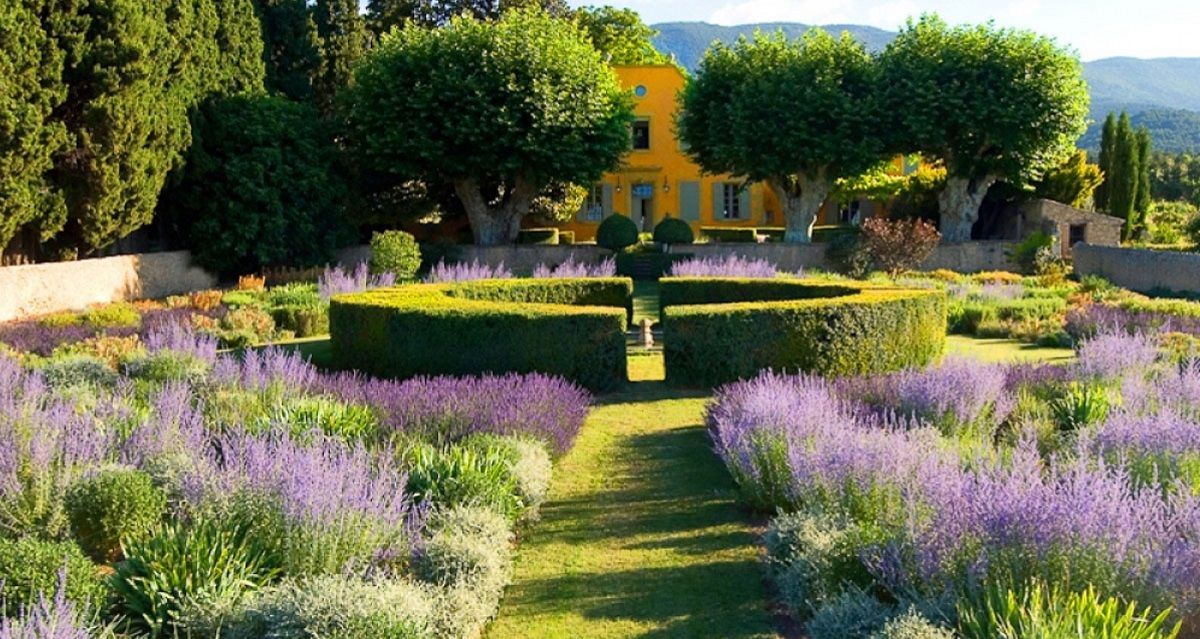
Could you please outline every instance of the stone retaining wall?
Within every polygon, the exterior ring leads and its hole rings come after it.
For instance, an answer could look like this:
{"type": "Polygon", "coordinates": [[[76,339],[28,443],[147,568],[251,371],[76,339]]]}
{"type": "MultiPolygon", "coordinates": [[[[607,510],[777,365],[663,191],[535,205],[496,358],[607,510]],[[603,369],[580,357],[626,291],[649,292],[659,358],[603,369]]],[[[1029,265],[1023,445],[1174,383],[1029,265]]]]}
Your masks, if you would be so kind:
{"type": "Polygon", "coordinates": [[[1154,289],[1164,289],[1177,292],[1200,293],[1200,254],[1142,249],[1131,249],[1085,244],[1078,244],[1073,248],[1075,272],[1080,275],[1099,275],[1122,287],[1144,292],[1154,289]]]}
{"type": "Polygon", "coordinates": [[[90,305],[146,298],[158,298],[215,287],[216,278],[191,264],[190,252],[181,251],[120,256],[67,262],[25,265],[0,268],[0,322],[61,311],[82,309],[90,305]]]}

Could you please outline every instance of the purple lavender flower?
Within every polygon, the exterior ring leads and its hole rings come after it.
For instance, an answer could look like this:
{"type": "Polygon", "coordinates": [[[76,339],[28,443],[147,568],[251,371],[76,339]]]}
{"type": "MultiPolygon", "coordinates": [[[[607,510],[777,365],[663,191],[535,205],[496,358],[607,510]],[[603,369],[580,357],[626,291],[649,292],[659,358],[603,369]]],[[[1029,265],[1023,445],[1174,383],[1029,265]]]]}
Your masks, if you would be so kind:
{"type": "Polygon", "coordinates": [[[1011,407],[1011,398],[1007,392],[1007,370],[1002,366],[982,363],[974,359],[950,357],[938,366],[923,370],[911,369],[888,375],[845,380],[838,385],[843,394],[871,405],[956,429],[958,425],[978,424],[986,417],[996,424],[1003,421],[1011,407]]]}
{"type": "Polygon", "coordinates": [[[58,585],[54,597],[47,601],[43,592],[38,594],[38,603],[25,610],[16,618],[0,618],[0,639],[89,639],[93,636],[90,630],[79,622],[79,614],[74,605],[66,596],[66,572],[64,568],[59,573],[58,585]]]}
{"type": "Polygon", "coordinates": [[[615,259],[610,257],[596,264],[589,264],[581,262],[576,262],[573,257],[554,268],[541,263],[533,270],[532,278],[588,278],[613,277],[617,274],[615,259]]]}
{"type": "Polygon", "coordinates": [[[424,280],[428,283],[443,283],[493,279],[508,279],[514,277],[512,272],[508,270],[502,262],[494,267],[475,260],[469,263],[461,263],[447,264],[444,260],[433,267],[424,280]]]}
{"type": "Polygon", "coordinates": [[[775,266],[766,260],[760,258],[756,259],[746,258],[739,255],[726,255],[721,257],[701,258],[693,258],[672,265],[670,275],[677,277],[730,277],[753,278],[773,278],[777,276],[778,272],[775,266]]]}
{"type": "Polygon", "coordinates": [[[1165,332],[1183,333],[1200,337],[1200,317],[1177,315],[1161,312],[1132,310],[1111,304],[1095,303],[1070,310],[1066,316],[1065,331],[1077,340],[1089,338],[1101,333],[1155,334],[1165,332]]]}
{"type": "Polygon", "coordinates": [[[1145,334],[1133,334],[1113,332],[1102,332],[1080,344],[1078,348],[1078,360],[1076,366],[1079,373],[1086,377],[1101,379],[1118,379],[1129,376],[1145,375],[1158,359],[1158,349],[1153,339],[1145,334]]]}
{"type": "Polygon", "coordinates": [[[36,321],[24,321],[0,325],[0,341],[19,351],[29,352],[42,356],[49,356],[58,346],[79,342],[95,336],[98,329],[87,325],[55,326],[45,326],[36,321]]]}
{"type": "Polygon", "coordinates": [[[336,295],[360,292],[372,289],[394,286],[396,282],[396,277],[394,273],[384,273],[372,275],[367,264],[361,263],[352,270],[337,266],[327,269],[318,277],[318,290],[321,299],[325,301],[336,295]]]}
{"type": "Polygon", "coordinates": [[[399,432],[423,434],[446,441],[454,441],[473,433],[532,436],[547,442],[560,454],[570,448],[586,417],[591,399],[585,390],[560,378],[540,374],[469,377],[423,377],[402,381],[370,379],[355,373],[319,377],[314,388],[344,401],[371,406],[379,412],[385,425],[399,432]]]}

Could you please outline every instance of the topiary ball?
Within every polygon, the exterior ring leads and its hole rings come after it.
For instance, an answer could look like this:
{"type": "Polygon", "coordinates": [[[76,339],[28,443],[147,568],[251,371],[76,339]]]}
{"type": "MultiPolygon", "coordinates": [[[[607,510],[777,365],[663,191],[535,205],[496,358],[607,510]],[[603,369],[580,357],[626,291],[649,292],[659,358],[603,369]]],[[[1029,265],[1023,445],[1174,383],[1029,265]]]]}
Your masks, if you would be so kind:
{"type": "Polygon", "coordinates": [[[122,539],[130,535],[143,533],[161,520],[167,506],[166,494],[155,485],[149,475],[137,469],[116,467],[102,470],[73,484],[68,491],[66,499],[67,514],[73,536],[86,553],[98,562],[110,562],[119,558],[122,539]]]}
{"type": "Polygon", "coordinates": [[[65,571],[65,594],[68,601],[92,611],[98,610],[106,597],[106,590],[97,572],[97,567],[84,555],[76,544],[69,542],[52,542],[30,537],[16,539],[0,539],[0,576],[4,577],[0,596],[5,616],[16,616],[22,608],[27,609],[38,604],[40,594],[48,601],[52,601],[60,586],[60,573],[65,571]]]}
{"type": "Polygon", "coordinates": [[[665,218],[656,225],[653,232],[653,241],[663,244],[692,244],[695,240],[694,232],[690,224],[678,218],[665,218]]]}
{"type": "Polygon", "coordinates": [[[374,233],[370,242],[371,254],[369,265],[372,273],[382,273],[387,272],[394,273],[398,280],[406,280],[413,279],[421,265],[421,254],[419,245],[413,235],[402,231],[387,231],[380,233],[374,233]]]}
{"type": "Polygon", "coordinates": [[[596,245],[618,252],[628,247],[638,243],[639,231],[637,224],[631,219],[619,214],[614,214],[603,220],[597,229],[596,240],[596,245]]]}

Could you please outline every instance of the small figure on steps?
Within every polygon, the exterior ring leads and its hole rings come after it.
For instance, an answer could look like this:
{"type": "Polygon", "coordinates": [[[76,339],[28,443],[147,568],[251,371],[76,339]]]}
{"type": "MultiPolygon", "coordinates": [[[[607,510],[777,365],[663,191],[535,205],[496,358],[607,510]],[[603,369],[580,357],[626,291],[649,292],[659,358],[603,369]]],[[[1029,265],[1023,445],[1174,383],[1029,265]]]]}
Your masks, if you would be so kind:
{"type": "Polygon", "coordinates": [[[650,319],[644,318],[641,323],[642,327],[642,335],[644,347],[648,349],[654,347],[654,338],[652,330],[652,323],[650,319]]]}

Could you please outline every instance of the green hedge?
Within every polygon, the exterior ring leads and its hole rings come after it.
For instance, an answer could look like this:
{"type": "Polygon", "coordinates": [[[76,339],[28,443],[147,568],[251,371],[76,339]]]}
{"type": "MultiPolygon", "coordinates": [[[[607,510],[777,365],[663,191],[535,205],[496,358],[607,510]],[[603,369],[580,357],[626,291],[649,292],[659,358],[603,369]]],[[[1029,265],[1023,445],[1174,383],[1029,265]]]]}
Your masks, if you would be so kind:
{"type": "Polygon", "coordinates": [[[705,237],[714,242],[753,243],[757,243],[757,229],[750,227],[701,227],[700,234],[705,237]]]}
{"type": "Polygon", "coordinates": [[[518,233],[517,243],[522,244],[545,245],[558,245],[560,242],[560,231],[556,228],[531,228],[527,229],[521,229],[518,233]]]}
{"type": "Polygon", "coordinates": [[[576,235],[574,231],[569,231],[559,230],[558,232],[559,244],[564,245],[574,245],[576,242],[576,235]]]}
{"type": "Polygon", "coordinates": [[[753,376],[763,369],[805,371],[823,375],[859,375],[927,365],[943,353],[946,331],[946,297],[942,291],[887,288],[854,282],[825,283],[806,280],[764,280],[720,278],[665,278],[660,281],[660,299],[664,321],[664,352],[668,382],[675,385],[709,387],[753,376]]]}
{"type": "Polygon", "coordinates": [[[512,372],[540,372],[561,376],[597,391],[609,390],[626,381],[625,331],[632,303],[632,281],[624,278],[590,278],[578,279],[498,280],[449,284],[417,284],[335,297],[331,303],[330,316],[333,358],[337,367],[357,369],[374,375],[401,378],[423,375],[458,375],[512,372]]]}

